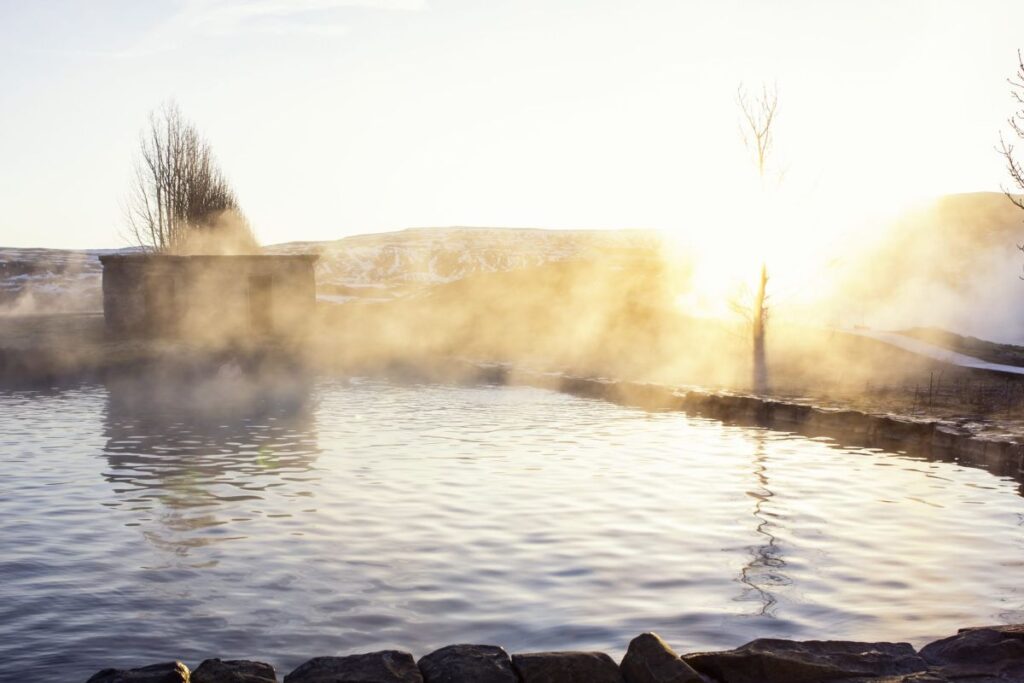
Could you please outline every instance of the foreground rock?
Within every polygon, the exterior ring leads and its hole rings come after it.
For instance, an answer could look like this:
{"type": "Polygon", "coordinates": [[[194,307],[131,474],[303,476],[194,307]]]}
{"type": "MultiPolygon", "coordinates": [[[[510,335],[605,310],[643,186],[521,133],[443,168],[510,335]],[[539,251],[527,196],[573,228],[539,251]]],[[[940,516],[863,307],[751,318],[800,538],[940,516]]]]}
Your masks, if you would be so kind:
{"type": "Polygon", "coordinates": [[[621,674],[627,683],[702,683],[702,678],[692,667],[685,662],[655,633],[644,633],[632,640],[620,666],[621,674]]]}
{"type": "MultiPolygon", "coordinates": [[[[873,677],[869,678],[843,679],[838,683],[961,683],[960,681],[948,678],[938,673],[930,671],[911,674],[892,676],[888,676],[880,678],[873,677]]],[[[990,683],[989,679],[981,679],[979,680],[972,680],[968,683],[990,683]]]]}
{"type": "Polygon", "coordinates": [[[954,636],[931,643],[921,650],[920,655],[927,663],[952,680],[961,679],[977,680],[982,676],[988,676],[990,680],[1024,681],[1024,624],[963,629],[954,636]]]}
{"type": "Polygon", "coordinates": [[[791,641],[771,639],[758,639],[733,650],[685,655],[682,659],[700,673],[728,683],[810,683],[846,679],[866,679],[903,676],[923,672],[929,667],[908,643],[868,643],[841,641],[791,641]]]}
{"type": "Polygon", "coordinates": [[[271,665],[259,662],[240,660],[233,660],[223,661],[219,659],[206,659],[191,673],[191,683],[276,683],[277,679],[275,671],[271,665]]]}
{"type": "Polygon", "coordinates": [[[425,683],[517,683],[518,679],[513,669],[511,659],[504,649],[496,646],[480,645],[452,645],[440,649],[420,659],[418,664],[425,683]]]}
{"type": "Polygon", "coordinates": [[[545,652],[513,655],[512,662],[523,683],[623,683],[623,679],[616,664],[607,654],[596,652],[545,652]]]}
{"type": "Polygon", "coordinates": [[[284,677],[284,683],[423,683],[423,679],[411,654],[390,650],[371,653],[337,657],[317,657],[306,662],[284,677]]]}
{"type": "MultiPolygon", "coordinates": [[[[880,642],[756,640],[733,650],[678,655],[655,633],[644,633],[632,640],[619,668],[607,654],[596,652],[543,652],[509,656],[501,647],[485,645],[449,645],[425,656],[417,663],[410,654],[393,650],[338,657],[320,657],[309,660],[284,677],[284,683],[832,683],[1024,683],[1024,624],[963,629],[953,636],[928,644],[918,653],[907,643],[880,642]]],[[[252,661],[207,659],[191,674],[182,662],[169,662],[130,670],[106,669],[87,679],[91,683],[276,683],[276,674],[270,665],[252,661]]]]}
{"type": "Polygon", "coordinates": [[[187,666],[181,662],[176,661],[157,664],[128,670],[108,669],[103,670],[90,677],[86,683],[190,683],[190,672],[187,666]]]}

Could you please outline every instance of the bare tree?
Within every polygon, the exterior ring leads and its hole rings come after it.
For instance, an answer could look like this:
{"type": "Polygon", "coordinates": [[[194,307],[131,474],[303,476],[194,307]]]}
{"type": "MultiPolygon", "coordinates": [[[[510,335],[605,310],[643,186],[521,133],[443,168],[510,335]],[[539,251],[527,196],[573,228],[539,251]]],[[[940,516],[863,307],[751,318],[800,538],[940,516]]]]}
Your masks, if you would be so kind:
{"type": "MultiPolygon", "coordinates": [[[[1024,57],[1019,49],[1017,53],[1018,61],[1016,76],[1007,79],[1010,89],[1011,96],[1019,108],[1006,120],[1013,135],[1018,139],[1024,140],[1024,57]]],[[[1001,131],[1000,136],[1000,143],[997,149],[1004,158],[1007,172],[1019,192],[1024,191],[1024,167],[1016,155],[1013,143],[1008,141],[1001,131]]],[[[1019,208],[1024,209],[1024,195],[1014,194],[1007,188],[1003,186],[1004,193],[1011,202],[1019,208]]],[[[1017,244],[1018,249],[1024,252],[1024,244],[1017,244]]]]}
{"type": "MultiPolygon", "coordinates": [[[[1007,122],[1014,136],[1024,141],[1024,57],[1018,49],[1018,66],[1015,76],[1006,80],[1010,86],[1011,96],[1019,108],[1008,118],[1007,122]]],[[[1008,174],[1019,190],[1024,191],[1024,168],[1015,153],[1014,145],[1010,142],[1000,132],[1000,145],[998,149],[1004,158],[1008,174]]],[[[1012,203],[1024,210],[1024,197],[1013,194],[1004,187],[1004,192],[1012,203]]]]}
{"type": "MultiPolygon", "coordinates": [[[[737,89],[737,102],[741,115],[741,134],[745,145],[752,155],[757,169],[762,193],[765,189],[765,182],[769,169],[769,160],[774,148],[774,125],[776,118],[778,98],[776,88],[763,85],[760,94],[749,98],[742,84],[737,89]]],[[[753,347],[753,383],[755,392],[762,393],[768,390],[768,376],[766,354],[766,330],[768,317],[767,286],[769,278],[766,260],[762,260],[759,279],[750,313],[753,347]]]]}
{"type": "Polygon", "coordinates": [[[148,127],[141,135],[139,152],[126,212],[130,236],[137,245],[157,252],[172,253],[210,250],[213,244],[224,242],[231,246],[216,246],[217,251],[247,251],[256,247],[255,239],[239,208],[236,196],[216,163],[209,145],[192,123],[184,119],[175,103],[169,102],[151,113],[148,127]]]}
{"type": "Polygon", "coordinates": [[[745,87],[741,84],[737,89],[737,104],[741,113],[741,135],[745,145],[752,154],[758,173],[760,181],[764,183],[769,168],[768,162],[774,147],[774,132],[773,125],[776,115],[778,98],[776,86],[770,88],[766,85],[762,85],[761,93],[751,99],[747,94],[745,87]]]}

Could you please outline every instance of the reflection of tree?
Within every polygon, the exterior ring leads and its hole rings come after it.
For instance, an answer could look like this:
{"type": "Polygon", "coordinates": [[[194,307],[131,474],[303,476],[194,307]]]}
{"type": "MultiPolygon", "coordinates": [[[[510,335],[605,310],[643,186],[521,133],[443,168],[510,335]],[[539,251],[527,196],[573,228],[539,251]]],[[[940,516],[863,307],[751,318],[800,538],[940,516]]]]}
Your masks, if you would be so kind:
{"type": "Polygon", "coordinates": [[[746,493],[755,501],[752,513],[756,521],[755,531],[764,539],[760,544],[751,546],[749,559],[740,571],[739,581],[746,586],[740,599],[755,599],[761,604],[755,615],[773,617],[778,600],[772,589],[791,584],[791,580],[782,573],[786,564],[776,537],[770,504],[774,494],[770,487],[765,448],[765,435],[758,431],[754,436],[753,470],[757,485],[746,493]]]}
{"type": "Polygon", "coordinates": [[[133,523],[143,526],[143,535],[157,547],[187,556],[193,548],[232,538],[240,516],[252,512],[268,494],[301,496],[309,493],[281,486],[290,474],[310,471],[318,451],[309,380],[275,377],[252,378],[236,371],[222,371],[204,380],[173,381],[147,376],[108,381],[104,452],[110,468],[103,477],[115,487],[116,499],[110,506],[133,510],[133,523]],[[226,524],[231,531],[212,534],[209,530],[226,524]]]}

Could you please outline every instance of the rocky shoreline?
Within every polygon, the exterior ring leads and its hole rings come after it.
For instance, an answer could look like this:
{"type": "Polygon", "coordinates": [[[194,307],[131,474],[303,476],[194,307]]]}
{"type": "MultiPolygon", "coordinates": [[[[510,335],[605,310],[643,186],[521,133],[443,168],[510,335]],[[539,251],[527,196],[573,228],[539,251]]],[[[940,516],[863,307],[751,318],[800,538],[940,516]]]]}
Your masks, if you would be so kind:
{"type": "MultiPolygon", "coordinates": [[[[827,681],[850,683],[1002,683],[1024,681],[1024,624],[963,629],[956,634],[916,650],[910,644],[895,642],[807,641],[759,639],[732,650],[679,655],[655,633],[643,633],[632,640],[620,664],[602,652],[546,652],[509,655],[502,647],[484,645],[450,645],[415,660],[410,653],[393,650],[310,659],[283,677],[283,683],[823,683],[827,681]]],[[[258,661],[207,659],[192,671],[182,662],[167,662],[130,670],[106,669],[91,676],[86,683],[277,683],[277,674],[272,666],[258,661]]]]}

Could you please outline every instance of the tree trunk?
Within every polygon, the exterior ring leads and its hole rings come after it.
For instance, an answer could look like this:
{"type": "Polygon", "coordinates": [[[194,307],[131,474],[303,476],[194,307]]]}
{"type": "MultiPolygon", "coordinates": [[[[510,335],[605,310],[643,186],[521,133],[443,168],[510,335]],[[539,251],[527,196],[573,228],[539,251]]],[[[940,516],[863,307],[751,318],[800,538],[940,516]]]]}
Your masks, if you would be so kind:
{"type": "Polygon", "coordinates": [[[759,284],[754,302],[753,321],[753,384],[755,393],[761,394],[768,391],[768,376],[766,360],[765,340],[766,330],[766,314],[767,310],[765,305],[766,289],[768,278],[766,264],[762,263],[759,284]]]}

